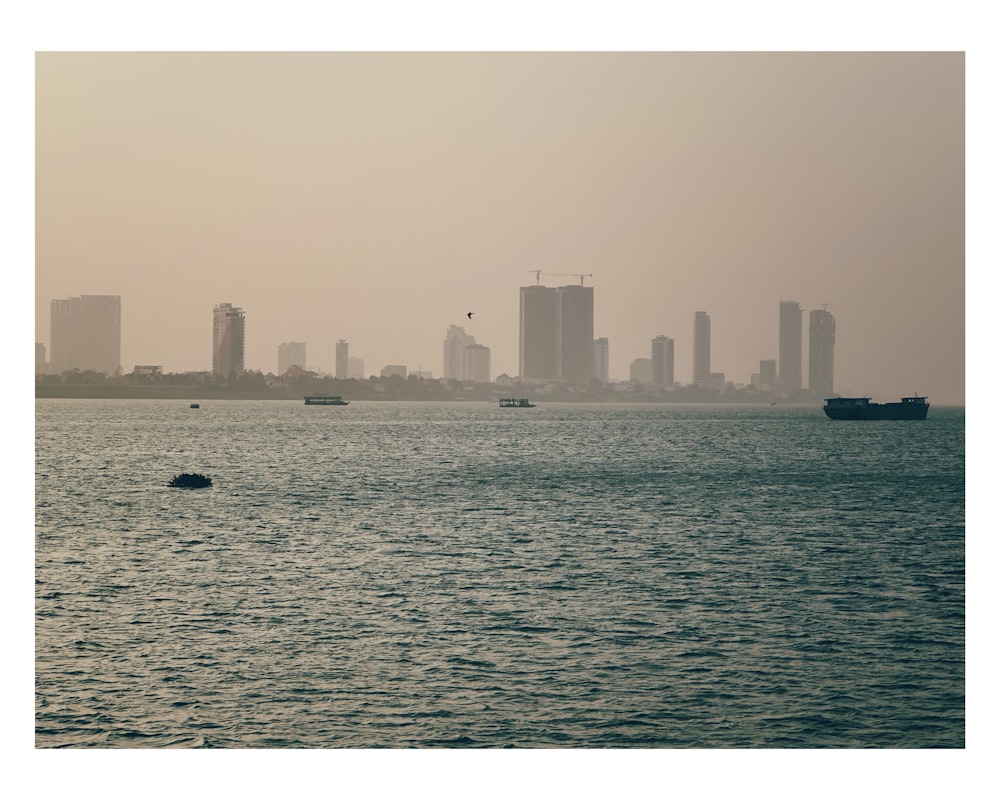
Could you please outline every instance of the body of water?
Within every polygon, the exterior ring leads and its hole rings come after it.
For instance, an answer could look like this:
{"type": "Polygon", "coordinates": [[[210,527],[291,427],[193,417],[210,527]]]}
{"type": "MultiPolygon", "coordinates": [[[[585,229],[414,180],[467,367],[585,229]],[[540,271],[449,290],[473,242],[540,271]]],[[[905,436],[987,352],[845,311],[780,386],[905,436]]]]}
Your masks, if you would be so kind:
{"type": "Polygon", "coordinates": [[[965,411],[933,407],[926,422],[832,422],[816,407],[541,404],[534,409],[500,409],[488,403],[354,403],[345,407],[308,407],[293,401],[215,401],[193,410],[180,401],[37,400],[36,413],[36,747],[280,747],[285,748],[519,747],[668,748],[964,747],[965,741],[965,411]],[[205,472],[215,484],[199,491],[166,487],[180,472],[205,472]]]}

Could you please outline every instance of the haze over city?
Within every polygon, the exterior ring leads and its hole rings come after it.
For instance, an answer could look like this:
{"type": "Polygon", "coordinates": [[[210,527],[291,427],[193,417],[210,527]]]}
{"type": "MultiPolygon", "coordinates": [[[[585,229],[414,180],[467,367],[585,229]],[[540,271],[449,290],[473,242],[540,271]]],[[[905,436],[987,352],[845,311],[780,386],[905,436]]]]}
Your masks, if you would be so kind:
{"type": "Polygon", "coordinates": [[[274,372],[280,342],[306,342],[310,367],[333,371],[335,341],[346,338],[371,375],[388,363],[442,375],[442,343],[449,325],[459,325],[492,351],[492,373],[518,374],[518,287],[537,281],[552,286],[584,281],[595,291],[594,336],[610,339],[610,379],[626,379],[632,359],[649,355],[651,339],[662,334],[676,340],[676,380],[691,381],[693,313],[707,310],[712,320],[712,370],[745,384],[762,359],[778,358],[778,302],[793,299],[807,311],[826,306],[837,320],[835,391],[887,399],[917,392],[940,404],[964,404],[964,111],[963,53],[691,53],[41,53],[37,54],[36,341],[48,343],[50,300],[84,294],[122,296],[122,367],[156,363],[171,372],[211,369],[212,306],[225,301],[246,309],[246,368],[274,372]]]}

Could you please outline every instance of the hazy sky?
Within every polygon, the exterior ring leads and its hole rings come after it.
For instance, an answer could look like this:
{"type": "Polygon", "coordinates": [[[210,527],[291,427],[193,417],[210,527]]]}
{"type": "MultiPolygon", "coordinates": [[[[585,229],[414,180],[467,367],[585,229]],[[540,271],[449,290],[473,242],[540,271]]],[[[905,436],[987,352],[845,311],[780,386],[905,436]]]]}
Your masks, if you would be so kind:
{"type": "Polygon", "coordinates": [[[918,391],[940,404],[965,402],[965,61],[963,53],[40,53],[36,58],[36,340],[49,344],[49,301],[82,294],[119,294],[123,304],[122,367],[160,363],[166,371],[210,370],[212,306],[230,301],[247,311],[246,367],[276,372],[279,343],[306,341],[310,366],[333,371],[335,340],[346,338],[370,375],[391,362],[442,374],[442,343],[449,324],[461,325],[492,351],[492,373],[518,374],[518,286],[534,283],[536,269],[547,286],[578,282],[577,272],[595,289],[595,336],[610,338],[611,378],[626,378],[632,359],[649,354],[652,337],[674,337],[677,381],[691,381],[693,312],[707,310],[712,320],[712,370],[746,383],[762,359],[778,357],[778,305],[782,299],[801,302],[805,337],[809,310],[826,306],[836,318],[835,390],[889,400],[918,391]]]}

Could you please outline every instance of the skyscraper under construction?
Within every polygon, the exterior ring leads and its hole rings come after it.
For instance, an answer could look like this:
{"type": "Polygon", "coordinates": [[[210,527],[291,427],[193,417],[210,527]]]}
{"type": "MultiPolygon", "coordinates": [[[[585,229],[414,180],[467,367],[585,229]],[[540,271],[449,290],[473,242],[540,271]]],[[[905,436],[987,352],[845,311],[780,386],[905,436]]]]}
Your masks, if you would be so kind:
{"type": "Polygon", "coordinates": [[[588,384],[594,375],[594,288],[580,285],[553,287],[536,285],[520,287],[519,374],[522,379],[559,380],[577,384],[588,384]]]}

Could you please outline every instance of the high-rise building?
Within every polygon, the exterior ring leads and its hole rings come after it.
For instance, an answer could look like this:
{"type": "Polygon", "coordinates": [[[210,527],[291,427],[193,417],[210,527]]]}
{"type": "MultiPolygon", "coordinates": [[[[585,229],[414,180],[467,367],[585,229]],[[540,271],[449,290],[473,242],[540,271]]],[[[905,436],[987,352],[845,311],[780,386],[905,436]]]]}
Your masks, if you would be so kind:
{"type": "Polygon", "coordinates": [[[220,303],[213,308],[213,375],[227,377],[231,374],[240,375],[244,370],[245,326],[245,315],[242,308],[235,307],[229,303],[220,303]]]}
{"type": "Polygon", "coordinates": [[[609,340],[605,337],[594,339],[594,377],[602,384],[606,384],[610,381],[609,374],[609,340]]]}
{"type": "Polygon", "coordinates": [[[594,292],[592,287],[572,285],[555,288],[537,285],[521,287],[520,298],[520,333],[519,366],[521,379],[560,379],[571,383],[588,384],[594,374],[594,292]]]}
{"type": "Polygon", "coordinates": [[[557,288],[558,378],[571,383],[588,385],[593,377],[594,288],[580,285],[569,285],[557,288]]]}
{"type": "Polygon", "coordinates": [[[443,377],[447,380],[472,380],[465,374],[464,363],[464,349],[468,346],[476,344],[475,338],[467,333],[461,326],[451,325],[448,329],[443,346],[443,377]]]}
{"type": "Polygon", "coordinates": [[[652,383],[652,363],[650,358],[639,357],[633,360],[630,365],[630,371],[629,376],[631,381],[642,384],[648,384],[652,383]]]}
{"type": "Polygon", "coordinates": [[[491,354],[489,348],[477,343],[474,337],[466,333],[463,327],[450,325],[443,346],[444,361],[443,375],[444,379],[481,383],[490,383],[491,354]]]}
{"type": "Polygon", "coordinates": [[[346,379],[350,377],[349,372],[349,346],[347,341],[340,339],[335,346],[335,378],[340,379],[346,379]]]}
{"type": "Polygon", "coordinates": [[[781,301],[779,308],[779,347],[778,370],[778,386],[785,391],[799,391],[802,387],[802,313],[799,303],[792,301],[781,301]]]}
{"type": "Polygon", "coordinates": [[[836,325],[833,315],[825,309],[810,311],[809,338],[809,390],[833,395],[833,377],[835,334],[836,325]]]}
{"type": "Polygon", "coordinates": [[[773,389],[777,386],[777,362],[773,359],[760,360],[759,370],[760,384],[762,388],[773,389]]]}
{"type": "Polygon", "coordinates": [[[674,340],[664,335],[660,335],[652,340],[651,345],[652,379],[652,383],[659,385],[672,385],[674,381],[674,340]]]}
{"type": "Polygon", "coordinates": [[[711,323],[709,314],[704,311],[696,311],[694,319],[693,350],[693,376],[692,383],[700,386],[709,384],[711,372],[710,367],[711,339],[711,323]]]}
{"type": "Polygon", "coordinates": [[[278,369],[277,376],[284,376],[290,368],[297,367],[302,370],[306,370],[306,344],[299,342],[286,342],[279,345],[278,352],[278,369]]]}
{"type": "Polygon", "coordinates": [[[47,370],[46,359],[46,349],[44,343],[36,342],[35,345],[35,375],[45,374],[47,370]]]}
{"type": "Polygon", "coordinates": [[[522,379],[555,379],[558,375],[557,296],[556,288],[536,285],[520,287],[519,350],[519,374],[522,379]]]}
{"type": "Polygon", "coordinates": [[[487,383],[491,381],[490,375],[491,369],[491,352],[489,347],[474,343],[465,346],[462,351],[462,380],[477,383],[487,383]]]}
{"type": "Polygon", "coordinates": [[[51,357],[52,371],[57,374],[70,369],[91,370],[108,375],[119,373],[121,366],[121,296],[99,295],[83,295],[79,297],[51,300],[51,357]]]}
{"type": "Polygon", "coordinates": [[[363,359],[356,357],[348,357],[348,378],[360,380],[364,380],[364,363],[363,359]]]}

